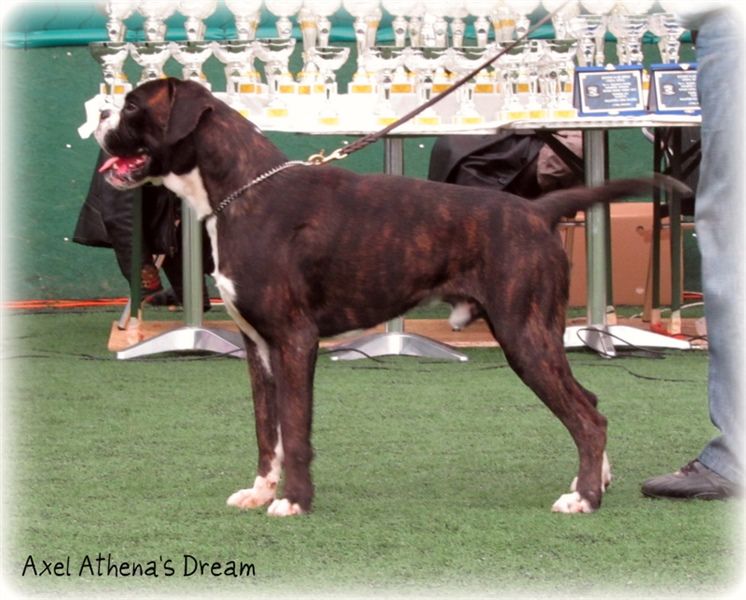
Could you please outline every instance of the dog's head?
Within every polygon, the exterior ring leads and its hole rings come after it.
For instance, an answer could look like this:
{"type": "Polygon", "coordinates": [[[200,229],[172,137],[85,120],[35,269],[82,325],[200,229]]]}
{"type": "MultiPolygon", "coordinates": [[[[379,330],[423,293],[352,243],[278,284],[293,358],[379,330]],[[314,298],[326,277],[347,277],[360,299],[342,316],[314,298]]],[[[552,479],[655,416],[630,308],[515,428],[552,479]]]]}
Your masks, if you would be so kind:
{"type": "Polygon", "coordinates": [[[181,174],[191,171],[196,165],[194,145],[187,142],[197,129],[202,119],[214,106],[215,99],[204,87],[196,83],[170,78],[144,83],[126,96],[121,111],[106,110],[101,113],[100,120],[95,136],[99,144],[110,157],[99,169],[112,186],[122,189],[129,189],[157,179],[170,173],[181,174]]]}

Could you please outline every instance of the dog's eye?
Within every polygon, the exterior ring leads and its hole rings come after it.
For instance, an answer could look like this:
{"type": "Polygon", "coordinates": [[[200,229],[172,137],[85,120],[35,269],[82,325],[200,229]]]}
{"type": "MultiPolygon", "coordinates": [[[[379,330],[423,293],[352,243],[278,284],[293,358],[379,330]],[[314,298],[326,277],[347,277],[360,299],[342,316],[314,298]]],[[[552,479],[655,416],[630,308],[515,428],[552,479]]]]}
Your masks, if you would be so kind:
{"type": "Polygon", "coordinates": [[[137,110],[137,106],[134,103],[130,102],[126,102],[122,110],[124,111],[122,112],[133,112],[137,110]]]}

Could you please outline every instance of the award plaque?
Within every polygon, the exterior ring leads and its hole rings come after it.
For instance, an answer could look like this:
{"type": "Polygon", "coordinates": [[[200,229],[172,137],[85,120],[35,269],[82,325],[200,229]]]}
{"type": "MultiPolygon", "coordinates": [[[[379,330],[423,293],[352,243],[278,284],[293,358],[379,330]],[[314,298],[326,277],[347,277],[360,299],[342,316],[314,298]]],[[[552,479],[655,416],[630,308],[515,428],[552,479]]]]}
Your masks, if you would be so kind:
{"type": "Polygon", "coordinates": [[[696,79],[697,75],[696,64],[660,64],[651,66],[650,73],[651,80],[649,100],[649,107],[650,112],[661,114],[675,114],[698,115],[700,111],[696,86],[696,79]]]}
{"type": "Polygon", "coordinates": [[[574,103],[580,116],[624,116],[645,114],[646,110],[643,93],[642,72],[642,67],[638,65],[624,65],[612,67],[579,67],[575,70],[574,103]]]}

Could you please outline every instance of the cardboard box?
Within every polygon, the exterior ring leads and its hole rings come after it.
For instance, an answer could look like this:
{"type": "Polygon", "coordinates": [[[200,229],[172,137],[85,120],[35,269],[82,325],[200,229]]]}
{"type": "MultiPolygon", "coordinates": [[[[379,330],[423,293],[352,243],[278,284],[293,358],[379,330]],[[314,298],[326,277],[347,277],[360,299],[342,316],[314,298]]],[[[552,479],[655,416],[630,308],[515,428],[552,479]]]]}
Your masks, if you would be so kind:
{"type": "MultiPolygon", "coordinates": [[[[644,305],[649,270],[651,263],[652,233],[652,218],[653,206],[651,202],[629,202],[611,204],[612,281],[614,305],[644,305]]],[[[572,244],[570,306],[586,306],[586,269],[585,226],[562,229],[563,238],[574,233],[572,244]]],[[[670,233],[667,227],[662,231],[661,249],[661,301],[664,306],[671,303],[670,269],[670,233]]]]}

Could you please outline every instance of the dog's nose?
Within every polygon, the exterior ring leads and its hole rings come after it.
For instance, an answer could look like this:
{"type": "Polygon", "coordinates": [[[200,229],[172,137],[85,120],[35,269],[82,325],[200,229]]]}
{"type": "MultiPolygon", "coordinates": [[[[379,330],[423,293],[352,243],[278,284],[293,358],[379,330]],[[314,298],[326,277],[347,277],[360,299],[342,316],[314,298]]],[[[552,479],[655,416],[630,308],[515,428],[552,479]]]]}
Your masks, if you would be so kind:
{"type": "Polygon", "coordinates": [[[111,110],[107,109],[100,111],[99,121],[103,121],[107,119],[111,116],[111,110]]]}

